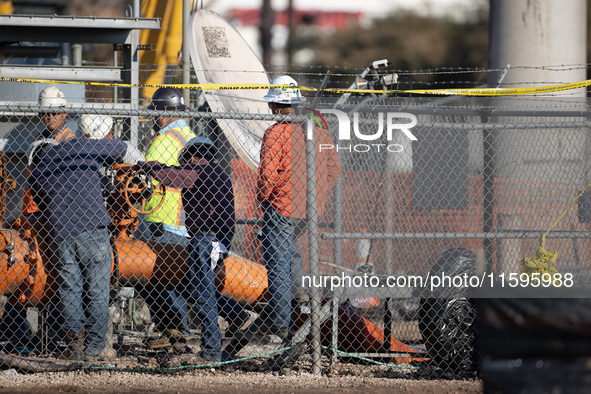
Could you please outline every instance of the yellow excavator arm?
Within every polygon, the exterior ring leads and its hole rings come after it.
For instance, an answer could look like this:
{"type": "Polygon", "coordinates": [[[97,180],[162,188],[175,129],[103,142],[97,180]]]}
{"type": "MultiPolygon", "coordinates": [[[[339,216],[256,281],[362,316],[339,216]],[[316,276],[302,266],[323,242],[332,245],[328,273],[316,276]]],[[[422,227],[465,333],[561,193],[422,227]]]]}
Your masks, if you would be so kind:
{"type": "Polygon", "coordinates": [[[12,0],[0,0],[0,14],[12,14],[14,9],[13,5],[12,0]]]}
{"type": "MultiPolygon", "coordinates": [[[[165,78],[172,66],[177,65],[180,59],[178,54],[181,50],[182,40],[182,0],[142,0],[141,15],[148,18],[161,18],[161,30],[142,30],[140,33],[140,45],[156,44],[156,51],[140,51],[140,84],[162,84],[166,82],[165,78]]],[[[150,99],[156,88],[140,89],[141,95],[145,98],[150,99]]]]}

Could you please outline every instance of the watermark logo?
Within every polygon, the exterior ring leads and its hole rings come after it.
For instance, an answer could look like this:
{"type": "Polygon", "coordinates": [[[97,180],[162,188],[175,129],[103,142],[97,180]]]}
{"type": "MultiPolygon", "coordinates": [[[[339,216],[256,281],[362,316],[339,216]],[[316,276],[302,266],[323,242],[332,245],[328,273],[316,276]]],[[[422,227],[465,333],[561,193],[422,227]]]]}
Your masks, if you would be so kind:
{"type": "Polygon", "coordinates": [[[310,116],[307,126],[307,139],[313,139],[313,135],[316,125],[324,129],[328,129],[327,122],[322,114],[331,114],[337,116],[338,126],[338,144],[319,144],[319,151],[334,149],[338,151],[342,150],[360,152],[368,152],[372,150],[392,152],[400,152],[405,148],[400,144],[386,144],[368,143],[349,145],[346,143],[351,141],[351,122],[353,125],[353,133],[359,140],[366,141],[374,141],[380,139],[386,132],[386,138],[388,142],[392,141],[394,132],[400,131],[411,141],[417,141],[417,137],[409,130],[417,124],[417,119],[415,115],[407,113],[390,112],[386,113],[378,113],[378,120],[377,131],[373,134],[365,134],[361,133],[359,125],[359,114],[355,111],[352,122],[348,114],[342,111],[334,109],[320,109],[319,111],[304,107],[301,109],[303,113],[310,116]],[[409,119],[410,122],[399,123],[403,119],[409,119]]]}

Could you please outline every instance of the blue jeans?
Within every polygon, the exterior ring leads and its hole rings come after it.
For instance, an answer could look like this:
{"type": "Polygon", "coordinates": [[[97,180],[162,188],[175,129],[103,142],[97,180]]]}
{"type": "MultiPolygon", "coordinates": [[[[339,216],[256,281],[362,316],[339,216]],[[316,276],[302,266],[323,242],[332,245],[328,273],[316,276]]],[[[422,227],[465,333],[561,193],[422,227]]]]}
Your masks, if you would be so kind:
{"type": "Polygon", "coordinates": [[[271,319],[276,328],[284,332],[290,331],[292,327],[292,309],[291,305],[292,293],[292,283],[291,270],[292,254],[294,250],[294,242],[295,220],[281,215],[276,210],[271,204],[267,202],[264,212],[262,231],[262,247],[264,264],[268,272],[268,281],[269,303],[271,307],[271,319]]]}
{"type": "Polygon", "coordinates": [[[82,329],[86,330],[84,341],[86,347],[85,354],[93,356],[102,352],[106,345],[109,314],[109,293],[112,259],[108,229],[102,228],[87,231],[75,236],[62,240],[58,246],[58,254],[59,260],[56,267],[59,287],[57,293],[63,321],[62,329],[73,333],[76,337],[80,338],[82,329]]]}
{"type": "Polygon", "coordinates": [[[0,322],[0,341],[8,340],[11,341],[22,341],[22,344],[25,344],[31,335],[31,328],[27,320],[27,308],[20,306],[16,306],[6,301],[0,322]]]}
{"type": "Polygon", "coordinates": [[[306,220],[302,219],[292,219],[294,226],[294,230],[291,255],[292,253],[291,271],[292,289],[292,293],[295,293],[297,290],[305,288],[303,284],[303,278],[306,274],[303,264],[303,260],[298,246],[297,241],[301,235],[307,231],[307,224],[306,220]]]}
{"type": "Polygon", "coordinates": [[[236,301],[232,299],[222,295],[218,292],[216,292],[219,315],[225,319],[229,323],[238,321],[242,324],[245,323],[249,316],[249,315],[245,313],[243,308],[236,301]]]}
{"type": "Polygon", "coordinates": [[[218,323],[218,304],[215,277],[215,273],[211,269],[211,253],[213,249],[212,243],[218,239],[213,235],[195,235],[190,242],[189,254],[190,258],[189,269],[185,276],[187,298],[194,303],[202,323],[202,336],[201,341],[202,352],[201,356],[206,359],[212,361],[221,361],[221,353],[222,347],[221,338],[221,334],[218,323]]]}
{"type": "MultiPolygon", "coordinates": [[[[176,329],[180,331],[185,335],[191,335],[188,324],[187,311],[187,301],[175,290],[158,290],[154,289],[149,291],[142,290],[141,295],[145,300],[149,308],[153,323],[161,330],[165,328],[176,329]]],[[[171,243],[185,245],[189,244],[189,239],[183,236],[166,231],[151,231],[150,224],[140,217],[139,227],[134,234],[134,238],[144,241],[171,243]]],[[[157,228],[156,223],[151,228],[157,228]]]]}

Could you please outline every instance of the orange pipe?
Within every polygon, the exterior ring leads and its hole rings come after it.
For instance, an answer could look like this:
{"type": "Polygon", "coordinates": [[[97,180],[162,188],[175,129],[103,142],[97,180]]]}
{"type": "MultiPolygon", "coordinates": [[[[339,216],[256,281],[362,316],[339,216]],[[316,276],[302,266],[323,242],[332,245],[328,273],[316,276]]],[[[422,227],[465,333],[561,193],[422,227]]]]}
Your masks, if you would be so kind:
{"type": "Polygon", "coordinates": [[[247,260],[235,255],[230,255],[218,265],[216,272],[217,289],[223,295],[232,298],[242,305],[252,304],[261,298],[268,286],[267,270],[261,265],[247,260]]]}
{"type": "MultiPolygon", "coordinates": [[[[0,229],[0,294],[11,296],[11,302],[33,307],[46,304],[53,298],[57,284],[53,270],[48,245],[38,242],[33,233],[44,234],[41,222],[28,222],[20,218],[10,224],[19,231],[0,229]]],[[[112,271],[112,281],[124,286],[145,286],[149,288],[176,288],[187,269],[188,254],[187,247],[181,245],[134,240],[123,235],[115,240],[115,248],[118,258],[114,260],[112,271]]],[[[265,297],[268,284],[267,272],[265,267],[233,255],[218,264],[216,273],[217,287],[220,293],[234,299],[242,305],[251,304],[265,297]]],[[[417,353],[393,337],[389,338],[390,346],[384,344],[384,332],[369,321],[355,313],[351,308],[341,305],[339,309],[339,339],[340,347],[346,350],[380,351],[386,349],[411,353],[417,353]]],[[[331,330],[328,321],[322,325],[322,345],[330,346],[331,330]]],[[[294,314],[295,327],[300,327],[309,316],[294,314]]],[[[399,364],[421,359],[405,357],[392,360],[399,364]]]]}
{"type": "MultiPolygon", "coordinates": [[[[22,217],[10,223],[14,230],[0,230],[0,275],[0,293],[9,296],[24,306],[38,306],[46,303],[53,298],[57,285],[52,259],[54,255],[46,243],[37,241],[37,239],[46,239],[47,234],[41,222],[35,219],[28,221],[22,217]],[[10,262],[9,249],[12,241],[14,245],[14,263],[10,262]]],[[[126,237],[124,232],[115,241],[115,248],[117,256],[112,265],[112,282],[124,286],[143,286],[160,289],[164,288],[173,289],[177,287],[187,269],[188,253],[187,247],[182,245],[156,242],[145,242],[126,237]]],[[[243,305],[257,302],[267,287],[266,270],[260,265],[233,255],[219,264],[217,272],[217,283],[219,291],[223,294],[233,298],[243,305]]]]}
{"type": "Polygon", "coordinates": [[[12,293],[16,291],[21,283],[29,276],[30,266],[25,260],[25,255],[28,250],[28,246],[22,239],[16,231],[2,229],[0,232],[0,263],[0,294],[8,293],[12,293]]]}

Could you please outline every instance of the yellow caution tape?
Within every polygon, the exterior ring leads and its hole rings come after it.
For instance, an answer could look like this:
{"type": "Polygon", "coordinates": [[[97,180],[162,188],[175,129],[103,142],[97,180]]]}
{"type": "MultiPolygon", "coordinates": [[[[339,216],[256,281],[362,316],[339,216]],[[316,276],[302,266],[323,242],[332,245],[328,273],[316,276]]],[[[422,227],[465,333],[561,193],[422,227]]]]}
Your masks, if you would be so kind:
{"type": "MultiPolygon", "coordinates": [[[[586,87],[591,85],[591,80],[540,87],[514,88],[483,88],[461,89],[426,89],[404,90],[367,90],[345,89],[325,89],[324,91],[329,93],[342,94],[346,93],[353,94],[363,94],[367,93],[384,94],[391,93],[404,94],[439,95],[482,96],[505,96],[538,94],[562,91],[576,89],[586,87]]],[[[155,88],[168,87],[180,89],[203,90],[254,90],[284,88],[289,88],[294,86],[288,85],[275,85],[253,84],[244,83],[242,84],[157,84],[141,85],[118,83],[66,81],[39,79],[29,79],[0,77],[0,81],[32,83],[61,84],[67,84],[93,86],[119,87],[155,88]]],[[[302,86],[299,86],[299,90],[314,92],[319,89],[302,86]]]]}
{"type": "Polygon", "coordinates": [[[554,266],[558,256],[558,251],[549,252],[545,246],[545,237],[542,237],[539,241],[539,246],[533,259],[525,258],[519,260],[521,267],[521,273],[527,274],[531,280],[532,274],[539,273],[538,279],[542,278],[543,274],[548,273],[552,279],[552,283],[554,286],[554,281],[553,279],[558,272],[554,266]]]}
{"type": "Polygon", "coordinates": [[[569,90],[586,87],[591,85],[591,80],[577,82],[564,84],[550,85],[542,87],[512,88],[492,88],[484,89],[480,88],[468,89],[442,89],[420,90],[409,90],[403,92],[405,93],[424,94],[447,95],[481,96],[499,96],[522,95],[540,94],[545,93],[569,90]]]}
{"type": "MultiPolygon", "coordinates": [[[[555,274],[559,272],[552,266],[550,264],[554,265],[558,256],[558,251],[550,252],[546,250],[546,236],[558,223],[577,202],[586,191],[591,187],[591,183],[589,183],[560,216],[546,231],[540,240],[539,246],[533,259],[519,259],[519,263],[521,266],[521,272],[532,278],[532,274],[540,274],[540,279],[544,273],[550,274],[553,279],[555,274]]],[[[554,280],[552,280],[552,285],[554,285],[554,280]]]]}
{"type": "MultiPolygon", "coordinates": [[[[539,241],[539,246],[533,259],[526,258],[518,260],[521,266],[521,272],[527,274],[531,279],[533,273],[539,273],[541,278],[544,273],[549,273],[553,279],[558,272],[554,266],[558,256],[558,251],[549,252],[545,247],[546,236],[560,221],[587,190],[591,187],[591,183],[589,183],[562,214],[548,229],[542,236],[539,241]]],[[[552,279],[552,283],[554,286],[554,282],[552,279]]]]}

